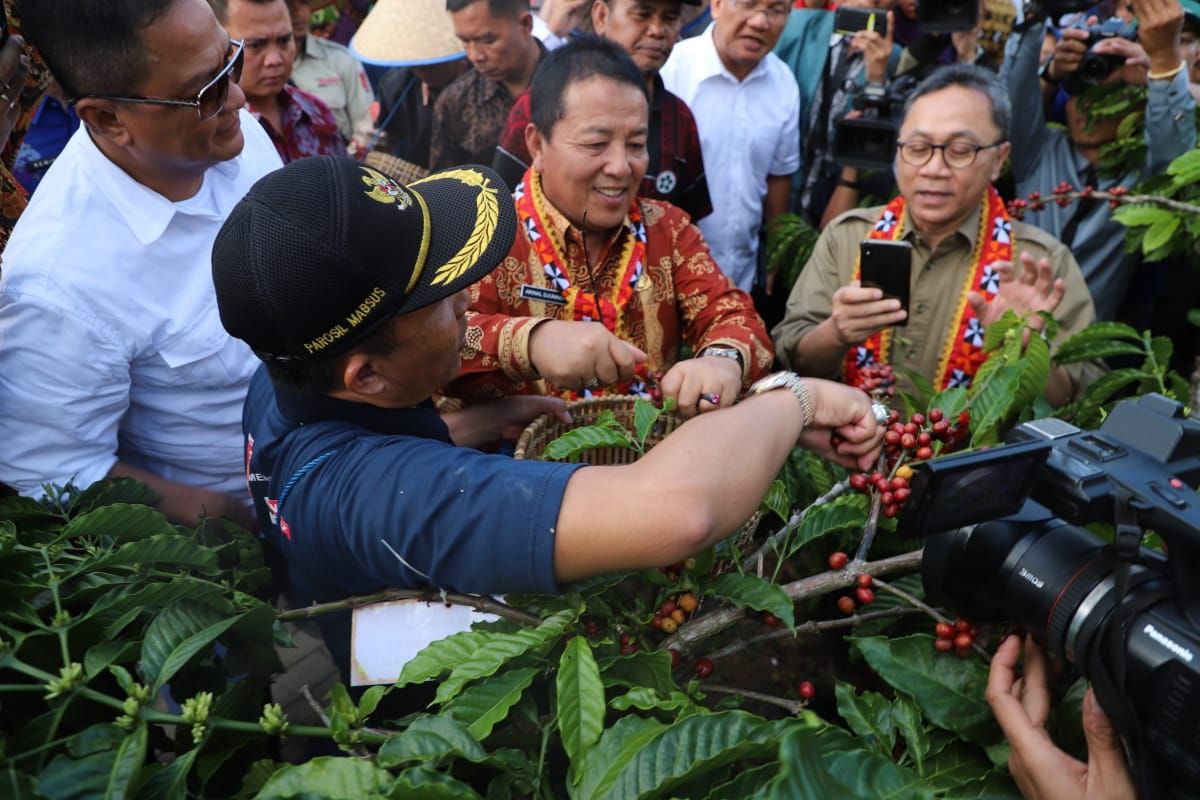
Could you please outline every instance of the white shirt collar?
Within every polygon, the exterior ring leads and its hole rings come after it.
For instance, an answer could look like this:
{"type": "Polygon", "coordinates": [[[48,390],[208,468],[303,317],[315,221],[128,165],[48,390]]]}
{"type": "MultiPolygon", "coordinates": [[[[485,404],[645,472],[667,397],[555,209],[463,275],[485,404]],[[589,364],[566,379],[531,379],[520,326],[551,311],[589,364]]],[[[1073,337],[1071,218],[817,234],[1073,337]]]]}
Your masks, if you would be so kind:
{"type": "MultiPolygon", "coordinates": [[[[89,172],[98,190],[115,208],[141,245],[146,246],[158,240],[165,232],[176,213],[195,214],[190,199],[176,203],[138,182],[106,156],[95,143],[86,127],[82,125],[77,135],[81,137],[89,172]]],[[[208,180],[215,171],[228,179],[236,178],[241,168],[240,155],[229,161],[218,164],[209,169],[197,194],[209,191],[208,180]]],[[[216,211],[221,219],[227,217],[238,200],[227,192],[215,192],[216,211]]],[[[251,118],[250,124],[259,124],[251,118]]]]}

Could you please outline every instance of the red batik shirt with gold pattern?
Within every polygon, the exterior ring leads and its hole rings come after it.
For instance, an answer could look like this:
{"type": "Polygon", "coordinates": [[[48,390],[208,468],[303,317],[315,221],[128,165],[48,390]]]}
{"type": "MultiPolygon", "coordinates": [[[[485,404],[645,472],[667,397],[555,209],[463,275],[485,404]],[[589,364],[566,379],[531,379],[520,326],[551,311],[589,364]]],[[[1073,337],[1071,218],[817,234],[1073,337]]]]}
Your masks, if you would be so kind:
{"type": "MultiPolygon", "coordinates": [[[[683,211],[665,202],[636,198],[646,236],[644,269],[633,293],[615,293],[622,252],[635,233],[629,215],[599,257],[600,266],[593,270],[594,290],[603,298],[627,295],[617,309],[622,337],[648,354],[648,369],[663,374],[678,360],[681,345],[686,342],[695,353],[712,344],[734,348],[742,354],[744,387],[768,372],[773,360],[772,343],[748,295],[735,287],[714,262],[700,232],[683,211]]],[[[488,399],[513,394],[568,394],[540,379],[529,357],[529,334],[542,320],[570,320],[568,305],[554,302],[559,292],[550,279],[525,225],[519,225],[514,243],[503,263],[470,289],[471,301],[460,377],[444,390],[447,395],[473,399],[488,399]]],[[[563,255],[570,284],[589,296],[594,292],[585,262],[581,232],[544,198],[540,189],[540,177],[530,171],[517,192],[529,191],[558,253],[563,255]]]]}

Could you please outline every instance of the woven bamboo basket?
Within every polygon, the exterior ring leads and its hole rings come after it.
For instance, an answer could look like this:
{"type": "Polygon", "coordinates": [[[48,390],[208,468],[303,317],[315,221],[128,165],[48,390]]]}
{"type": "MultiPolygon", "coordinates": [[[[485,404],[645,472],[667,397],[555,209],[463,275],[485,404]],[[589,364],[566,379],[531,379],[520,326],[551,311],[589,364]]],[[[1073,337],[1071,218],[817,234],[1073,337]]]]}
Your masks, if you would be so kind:
{"type": "MultiPolygon", "coordinates": [[[[556,418],[548,414],[538,417],[523,432],[519,438],[514,453],[516,459],[541,460],[548,444],[571,429],[594,424],[601,413],[606,410],[612,411],[618,421],[632,431],[636,396],[620,395],[575,401],[567,404],[573,420],[570,425],[565,425],[556,418]]],[[[635,462],[641,455],[636,449],[610,448],[585,449],[574,461],[597,466],[629,464],[635,462]]],[[[647,451],[680,426],[684,420],[676,412],[663,412],[646,438],[645,444],[647,451]]],[[[733,536],[733,543],[741,549],[751,540],[763,513],[758,510],[733,536]]]]}
{"type": "MultiPolygon", "coordinates": [[[[629,430],[633,431],[633,417],[636,397],[629,395],[617,395],[575,401],[567,404],[574,422],[567,426],[552,415],[546,414],[535,419],[522,433],[515,448],[514,458],[521,459],[541,460],[548,444],[570,430],[594,424],[603,411],[611,411],[619,422],[629,430]]],[[[575,460],[593,465],[616,465],[634,463],[640,456],[637,450],[611,447],[586,450],[575,460]]],[[[676,412],[664,412],[646,438],[646,449],[652,448],[684,421],[676,412]]]]}

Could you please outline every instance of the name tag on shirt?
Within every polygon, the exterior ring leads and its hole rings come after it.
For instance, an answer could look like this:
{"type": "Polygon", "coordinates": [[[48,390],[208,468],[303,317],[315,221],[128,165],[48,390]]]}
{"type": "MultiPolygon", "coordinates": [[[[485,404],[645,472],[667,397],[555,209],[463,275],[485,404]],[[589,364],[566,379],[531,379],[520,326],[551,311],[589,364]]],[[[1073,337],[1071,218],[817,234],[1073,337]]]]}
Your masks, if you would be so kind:
{"type": "Polygon", "coordinates": [[[351,686],[360,686],[394,683],[399,677],[404,666],[431,643],[471,628],[472,623],[498,620],[495,615],[477,612],[467,606],[455,605],[448,607],[442,603],[412,599],[375,604],[354,609],[352,615],[351,658],[351,686]]]}
{"type": "Polygon", "coordinates": [[[519,293],[522,299],[545,302],[557,306],[565,306],[567,302],[565,298],[556,290],[527,284],[523,284],[520,289],[519,293]]]}

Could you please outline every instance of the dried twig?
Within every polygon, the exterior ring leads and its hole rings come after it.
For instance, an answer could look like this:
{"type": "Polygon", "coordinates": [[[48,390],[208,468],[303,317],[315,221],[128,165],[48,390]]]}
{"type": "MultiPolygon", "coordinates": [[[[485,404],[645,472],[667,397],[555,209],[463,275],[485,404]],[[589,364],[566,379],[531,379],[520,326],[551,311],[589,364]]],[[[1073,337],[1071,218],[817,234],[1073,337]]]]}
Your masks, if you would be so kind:
{"type": "Polygon", "coordinates": [[[855,614],[838,619],[818,621],[809,621],[797,624],[794,632],[787,629],[780,629],[746,639],[736,641],[714,652],[705,654],[711,659],[716,659],[732,655],[763,642],[783,638],[793,638],[801,634],[816,634],[824,631],[852,627],[873,620],[923,614],[919,609],[902,607],[896,607],[883,610],[855,614]]]}
{"type": "MultiPolygon", "coordinates": [[[[866,573],[876,576],[913,572],[920,566],[922,550],[915,551],[863,564],[857,569],[844,569],[825,572],[786,584],[782,587],[793,601],[818,597],[854,585],[859,574],[866,573]]],[[[744,618],[744,609],[729,607],[692,620],[664,640],[659,646],[664,649],[673,648],[687,653],[699,642],[723,630],[744,618]]]]}
{"type": "Polygon", "coordinates": [[[773,547],[785,538],[787,534],[804,519],[811,510],[828,503],[850,490],[848,480],[838,481],[827,493],[817,498],[810,506],[792,514],[783,528],[771,534],[756,551],[744,560],[742,564],[743,570],[752,570],[757,562],[760,569],[764,557],[773,547]]]}
{"type": "Polygon", "coordinates": [[[700,684],[700,690],[707,692],[715,692],[740,696],[757,701],[777,706],[786,710],[793,715],[799,715],[806,706],[806,703],[734,687],[705,684],[700,684]]]}
{"type": "Polygon", "coordinates": [[[279,613],[276,617],[282,621],[306,619],[324,614],[350,610],[378,603],[408,599],[419,599],[428,602],[443,602],[471,607],[478,611],[493,614],[524,625],[539,626],[543,621],[533,615],[502,603],[490,597],[478,595],[444,594],[430,590],[412,590],[390,589],[369,595],[353,597],[338,601],[312,605],[279,613]]]}

